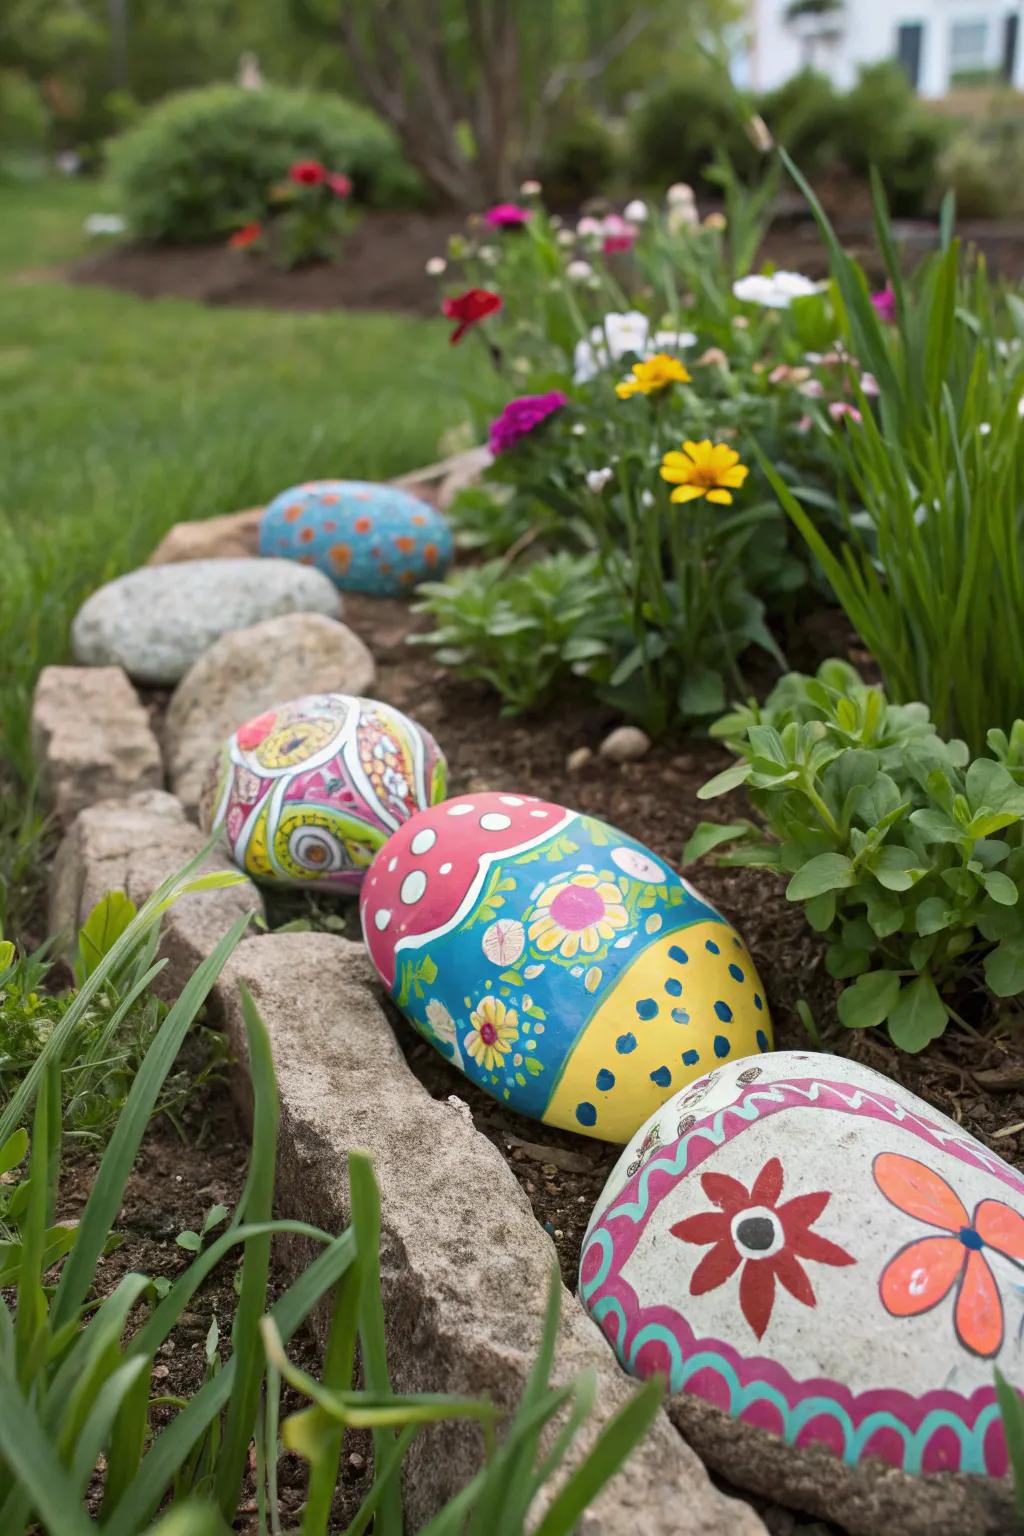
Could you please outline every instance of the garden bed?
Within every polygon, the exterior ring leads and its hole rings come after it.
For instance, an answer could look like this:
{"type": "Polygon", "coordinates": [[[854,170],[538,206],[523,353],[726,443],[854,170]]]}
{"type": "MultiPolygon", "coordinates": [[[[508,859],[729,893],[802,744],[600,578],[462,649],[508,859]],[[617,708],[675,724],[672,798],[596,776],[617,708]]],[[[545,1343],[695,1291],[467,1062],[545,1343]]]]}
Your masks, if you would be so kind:
{"type": "MultiPolygon", "coordinates": [[[[128,244],[85,257],[64,273],[73,282],[113,288],[147,298],[175,297],[208,304],[313,311],[332,309],[385,310],[429,316],[438,312],[437,283],[425,272],[426,261],[446,251],[449,237],[464,228],[464,219],[456,213],[365,213],[345,247],[344,259],[337,264],[318,263],[283,272],[263,259],[228,249],[225,245],[172,247],[128,244]]],[[[827,273],[827,256],[813,223],[807,216],[775,225],[762,247],[758,260],[820,277],[827,273]]],[[[1012,281],[1024,277],[1024,226],[979,222],[960,225],[960,236],[983,250],[993,272],[1012,281]]],[[[874,246],[869,215],[839,222],[840,237],[876,277],[883,271],[874,246]]],[[[937,225],[925,220],[899,225],[909,263],[937,245],[937,225]]]]}

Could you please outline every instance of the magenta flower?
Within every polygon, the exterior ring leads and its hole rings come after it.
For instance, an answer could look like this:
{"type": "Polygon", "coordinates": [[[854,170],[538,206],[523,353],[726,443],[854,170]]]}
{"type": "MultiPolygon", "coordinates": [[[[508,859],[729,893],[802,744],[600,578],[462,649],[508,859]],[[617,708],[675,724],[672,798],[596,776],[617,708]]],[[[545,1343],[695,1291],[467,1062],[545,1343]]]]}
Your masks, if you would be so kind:
{"type": "Polygon", "coordinates": [[[828,414],[834,422],[846,418],[858,424],[862,423],[863,419],[861,412],[854,406],[845,401],[833,401],[828,406],[828,414]]]}
{"type": "Polygon", "coordinates": [[[886,287],[871,296],[871,302],[881,320],[888,324],[894,324],[896,320],[896,305],[895,294],[891,284],[886,283],[886,287]]]}
{"type": "Polygon", "coordinates": [[[492,453],[497,456],[512,449],[524,437],[532,432],[554,413],[569,403],[567,397],[563,392],[555,390],[544,394],[520,397],[508,403],[496,420],[492,423],[489,434],[489,445],[492,453]]]}
{"type": "Polygon", "coordinates": [[[528,221],[531,216],[530,210],[511,203],[501,203],[489,209],[485,215],[485,222],[490,226],[496,228],[520,228],[528,221]]]}
{"type": "Polygon", "coordinates": [[[605,254],[621,253],[630,250],[638,237],[639,231],[638,226],[613,213],[605,219],[602,228],[602,248],[605,254]]]}

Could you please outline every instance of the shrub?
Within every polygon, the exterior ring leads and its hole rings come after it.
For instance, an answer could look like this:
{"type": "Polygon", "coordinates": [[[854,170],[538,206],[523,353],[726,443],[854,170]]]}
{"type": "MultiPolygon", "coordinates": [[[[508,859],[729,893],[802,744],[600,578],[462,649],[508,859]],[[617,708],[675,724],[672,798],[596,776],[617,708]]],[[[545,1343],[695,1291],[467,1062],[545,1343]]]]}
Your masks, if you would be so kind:
{"type": "Polygon", "coordinates": [[[827,937],[826,967],[837,979],[855,979],[839,999],[839,1018],[851,1029],[886,1024],[895,1045],[916,1053],[944,1031],[983,978],[998,998],[1024,991],[1024,787],[1024,723],[1018,721],[1009,737],[992,731],[988,743],[995,756],[972,759],[964,742],[940,739],[923,704],[894,705],[842,661],[829,661],[813,679],[790,673],[760,707],[752,704],[721,719],[713,729],[741,759],[698,792],[703,800],[743,785],[766,824],[700,825],[687,844],[686,862],[731,842],[730,863],[764,866],[788,878],[787,899],[803,904],[809,924],[827,937]]]}
{"type": "Polygon", "coordinates": [[[705,169],[723,152],[742,176],[755,166],[758,155],[746,135],[735,91],[728,79],[709,71],[693,75],[688,81],[673,84],[649,97],[639,110],[633,124],[632,171],[641,183],[651,186],[665,186],[673,183],[702,181],[705,169]]]}
{"type": "Polygon", "coordinates": [[[776,142],[784,147],[806,174],[814,175],[829,167],[838,156],[837,138],[842,108],[841,99],[828,77],[806,68],[793,76],[781,86],[761,99],[759,109],[776,142]]]}
{"type": "Polygon", "coordinates": [[[934,189],[938,157],[947,134],[943,122],[928,114],[898,63],[885,62],[862,69],[854,87],[840,100],[835,129],[837,151],[842,162],[852,175],[866,178],[873,167],[880,176],[894,211],[902,216],[920,213],[930,200],[934,189]]]}
{"type": "Polygon", "coordinates": [[[548,202],[553,205],[576,205],[596,195],[606,194],[617,169],[618,150],[614,134],[602,120],[590,114],[577,116],[551,133],[541,162],[540,173],[548,202]]]}
{"type": "Polygon", "coordinates": [[[268,188],[282,180],[295,160],[314,159],[353,178],[357,198],[375,205],[415,197],[418,185],[389,131],[372,114],[340,97],[269,87],[256,91],[221,84],[172,96],[149,112],[139,124],[112,145],[112,166],[122,192],[124,209],[134,233],[146,239],[181,245],[219,238],[238,225],[264,216],[268,188]]]}
{"type": "Polygon", "coordinates": [[[27,75],[12,69],[0,69],[0,171],[34,159],[41,160],[44,151],[48,127],[48,113],[39,92],[27,75]]]}

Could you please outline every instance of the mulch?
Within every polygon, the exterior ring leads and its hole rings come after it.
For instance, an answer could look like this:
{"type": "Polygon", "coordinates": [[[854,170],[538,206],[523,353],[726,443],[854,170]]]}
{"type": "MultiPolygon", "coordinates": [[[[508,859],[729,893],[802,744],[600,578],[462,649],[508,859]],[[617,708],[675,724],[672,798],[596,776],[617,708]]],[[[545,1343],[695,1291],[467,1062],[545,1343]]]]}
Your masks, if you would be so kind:
{"type": "MultiPolygon", "coordinates": [[[[145,298],[175,297],[215,306],[264,307],[298,311],[381,310],[425,316],[438,314],[438,284],[424,271],[429,258],[446,254],[449,236],[464,229],[464,217],[453,212],[372,212],[362,215],[338,264],[318,263],[283,272],[262,257],[229,250],[225,244],[179,247],[126,243],[89,255],[60,274],[71,282],[117,289],[145,298]]],[[[827,274],[828,258],[813,221],[788,207],[770,232],[757,260],[820,278],[827,274]]],[[[959,226],[960,237],[984,251],[991,271],[1013,282],[1024,276],[1024,226],[981,222],[959,226]]],[[[841,239],[877,281],[883,274],[862,198],[849,197],[831,201],[841,239]]],[[[896,226],[909,265],[938,243],[935,223],[914,220],[896,226]]]]}

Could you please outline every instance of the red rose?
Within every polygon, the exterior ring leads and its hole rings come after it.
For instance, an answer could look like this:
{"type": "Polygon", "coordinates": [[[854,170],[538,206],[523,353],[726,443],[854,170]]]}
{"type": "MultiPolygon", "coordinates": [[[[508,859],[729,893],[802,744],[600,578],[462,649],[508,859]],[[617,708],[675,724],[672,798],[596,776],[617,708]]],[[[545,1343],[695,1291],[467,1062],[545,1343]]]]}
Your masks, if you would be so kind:
{"type": "Polygon", "coordinates": [[[230,248],[243,250],[249,248],[261,238],[263,233],[263,228],[261,222],[252,222],[236,231],[230,238],[229,243],[230,248]]]}
{"type": "Polygon", "coordinates": [[[466,331],[485,317],[501,309],[503,299],[496,293],[485,289],[471,288],[459,296],[444,298],[442,308],[445,316],[458,322],[455,330],[450,337],[450,342],[454,344],[461,340],[466,331]]]}
{"type": "Polygon", "coordinates": [[[342,173],[333,173],[327,176],[327,184],[334,195],[342,199],[347,198],[352,194],[353,184],[350,178],[342,173]]]}
{"type": "Polygon", "coordinates": [[[296,161],[289,170],[289,179],[300,185],[309,186],[321,185],[327,180],[328,174],[324,166],[319,162],[312,160],[296,161]]]}

